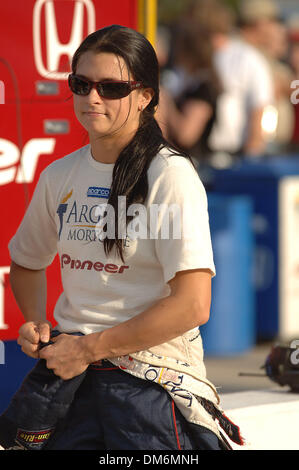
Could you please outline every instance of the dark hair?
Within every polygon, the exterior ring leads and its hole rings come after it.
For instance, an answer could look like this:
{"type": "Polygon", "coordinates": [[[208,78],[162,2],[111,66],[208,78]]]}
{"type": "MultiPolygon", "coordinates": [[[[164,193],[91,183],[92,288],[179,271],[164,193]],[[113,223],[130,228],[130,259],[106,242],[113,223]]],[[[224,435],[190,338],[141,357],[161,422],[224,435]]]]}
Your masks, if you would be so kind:
{"type": "Polygon", "coordinates": [[[174,45],[175,53],[175,62],[187,65],[191,73],[199,73],[204,79],[209,81],[216,93],[219,94],[222,92],[222,85],[219,77],[214,65],[213,57],[214,55],[210,31],[207,29],[196,20],[188,19],[186,20],[182,20],[178,26],[176,33],[176,37],[174,45]]]}
{"type": "MultiPolygon", "coordinates": [[[[124,214],[118,214],[118,196],[126,196],[126,213],[128,206],[134,203],[144,203],[148,192],[147,171],[152,160],[163,147],[170,146],[164,138],[161,130],[154,116],[159,100],[159,64],[154,49],[148,40],[140,33],[132,29],[117,25],[111,25],[88,35],[81,44],[74,54],[72,62],[72,70],[75,74],[79,58],[87,51],[91,51],[95,53],[105,52],[112,53],[123,58],[134,80],[142,82],[144,88],[151,88],[154,92],[151,102],[141,113],[141,117],[139,127],[133,138],[121,152],[114,166],[112,181],[108,203],[114,209],[116,220],[124,214]]],[[[118,237],[118,226],[116,222],[115,226],[116,234],[115,239],[105,237],[104,242],[104,249],[107,255],[111,251],[114,245],[119,256],[124,261],[123,251],[125,240],[118,237]]],[[[126,216],[126,224],[133,218],[126,216]]]]}
{"type": "Polygon", "coordinates": [[[186,8],[184,17],[188,20],[189,19],[197,21],[207,31],[212,35],[217,34],[229,35],[233,32],[236,25],[236,13],[230,5],[222,0],[191,0],[186,8]]]}

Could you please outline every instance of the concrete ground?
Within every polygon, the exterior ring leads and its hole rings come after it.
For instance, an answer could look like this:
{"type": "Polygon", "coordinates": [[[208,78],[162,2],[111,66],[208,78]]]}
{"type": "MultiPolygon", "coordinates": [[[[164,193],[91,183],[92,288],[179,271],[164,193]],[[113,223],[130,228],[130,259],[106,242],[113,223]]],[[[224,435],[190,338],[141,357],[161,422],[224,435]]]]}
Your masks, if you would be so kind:
{"type": "Polygon", "coordinates": [[[297,425],[299,418],[299,394],[290,392],[289,387],[271,388],[273,389],[243,391],[231,393],[226,393],[221,396],[221,405],[229,419],[239,427],[239,431],[245,442],[243,447],[231,442],[232,447],[236,450],[299,450],[299,442],[297,425]]]}
{"type": "Polygon", "coordinates": [[[263,343],[255,346],[249,351],[241,355],[228,357],[217,357],[205,356],[205,362],[208,379],[215,385],[219,393],[221,406],[227,416],[240,427],[240,431],[245,440],[245,446],[239,446],[230,441],[232,447],[236,450],[299,450],[299,440],[297,426],[299,419],[299,393],[292,393],[288,386],[282,387],[267,377],[253,377],[239,376],[240,372],[245,372],[262,374],[264,370],[260,368],[265,362],[267,356],[275,343],[263,343]]]}
{"type": "Polygon", "coordinates": [[[270,389],[278,385],[267,377],[252,377],[240,376],[239,373],[252,373],[263,374],[264,370],[260,368],[265,362],[266,358],[270,352],[274,343],[269,342],[255,345],[252,349],[239,355],[224,357],[215,357],[206,355],[204,360],[207,372],[207,377],[216,387],[219,394],[255,390],[261,390],[270,389]]]}

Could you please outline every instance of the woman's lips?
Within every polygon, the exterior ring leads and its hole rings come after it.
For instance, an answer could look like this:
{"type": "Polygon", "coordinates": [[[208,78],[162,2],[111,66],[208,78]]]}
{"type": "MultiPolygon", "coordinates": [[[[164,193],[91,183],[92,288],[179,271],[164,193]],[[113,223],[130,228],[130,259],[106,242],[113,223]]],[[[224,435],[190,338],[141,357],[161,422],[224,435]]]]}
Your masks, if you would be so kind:
{"type": "Polygon", "coordinates": [[[106,113],[91,111],[87,111],[85,114],[89,116],[96,116],[103,115],[106,113]]]}

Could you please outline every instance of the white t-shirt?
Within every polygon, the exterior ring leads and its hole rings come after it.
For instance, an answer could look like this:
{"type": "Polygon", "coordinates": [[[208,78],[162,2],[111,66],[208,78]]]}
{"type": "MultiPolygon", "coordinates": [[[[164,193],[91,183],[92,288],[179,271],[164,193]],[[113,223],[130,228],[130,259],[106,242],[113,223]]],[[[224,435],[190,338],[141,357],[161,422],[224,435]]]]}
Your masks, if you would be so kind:
{"type": "MultiPolygon", "coordinates": [[[[133,317],[169,294],[170,289],[167,283],[179,271],[198,268],[208,268],[215,274],[209,227],[206,192],[196,172],[189,161],[181,156],[170,155],[169,150],[163,149],[153,160],[148,171],[149,190],[145,205],[147,215],[151,207],[167,208],[172,203],[184,211],[184,207],[188,207],[190,224],[187,231],[167,238],[167,226],[165,231],[164,218],[160,219],[160,225],[152,225],[152,218],[147,220],[147,234],[143,231],[143,238],[133,239],[134,231],[127,237],[123,263],[114,250],[107,258],[100,235],[99,204],[107,203],[112,179],[113,164],[100,163],[93,159],[89,144],[69,155],[53,162],[41,174],[29,207],[15,235],[9,243],[10,256],[14,262],[29,269],[42,269],[51,264],[57,252],[60,259],[63,291],[56,304],[54,314],[59,329],[65,332],[80,331],[85,334],[101,331],[133,317]]],[[[137,232],[142,224],[133,226],[137,232]]]]}
{"type": "MultiPolygon", "coordinates": [[[[107,257],[103,249],[100,204],[107,203],[114,165],[100,163],[93,159],[88,145],[52,163],[42,172],[30,204],[17,232],[8,245],[13,262],[30,269],[42,269],[51,264],[57,252],[60,257],[63,292],[56,303],[54,315],[59,330],[66,333],[79,331],[85,334],[102,331],[133,317],[170,293],[168,282],[179,271],[200,268],[210,269],[215,274],[209,226],[206,193],[197,173],[189,161],[182,156],[170,155],[169,150],[163,149],[153,160],[148,171],[148,195],[144,206],[148,215],[152,208],[161,209],[160,216],[153,219],[140,217],[128,234],[124,255],[124,262],[113,253],[107,257]],[[176,222],[180,219],[180,212],[166,210],[171,205],[188,216],[188,222],[179,233],[176,222]],[[169,238],[167,221],[169,219],[169,238]]],[[[202,397],[213,402],[220,410],[219,399],[215,386],[207,379],[203,358],[203,348],[199,329],[195,328],[168,342],[129,355],[109,359],[117,366],[139,378],[154,381],[165,388],[188,421],[207,427],[221,437],[217,424],[197,398],[202,397]]]]}
{"type": "Polygon", "coordinates": [[[224,92],[219,96],[217,103],[217,120],[209,139],[209,144],[214,151],[223,151],[234,152],[240,150],[247,138],[249,117],[253,109],[262,108],[268,105],[274,105],[274,98],[273,79],[269,65],[266,59],[257,49],[238,38],[231,38],[227,44],[215,53],[215,66],[223,85],[224,92]]]}

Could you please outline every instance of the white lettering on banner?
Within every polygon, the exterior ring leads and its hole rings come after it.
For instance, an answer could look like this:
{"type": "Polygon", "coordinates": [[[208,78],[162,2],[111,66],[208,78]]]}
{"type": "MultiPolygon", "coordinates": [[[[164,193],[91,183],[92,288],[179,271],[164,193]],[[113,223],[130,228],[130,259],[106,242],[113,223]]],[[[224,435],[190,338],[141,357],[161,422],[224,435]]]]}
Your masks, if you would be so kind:
{"type": "Polygon", "coordinates": [[[10,270],[10,266],[3,266],[5,267],[0,267],[0,330],[3,329],[7,329],[8,325],[4,322],[4,304],[5,284],[5,274],[8,274],[10,270]]]}
{"type": "MultiPolygon", "coordinates": [[[[83,17],[84,19],[84,7],[86,7],[87,17],[87,28],[88,34],[95,31],[95,10],[92,0],[80,0],[74,1],[74,9],[72,25],[70,35],[70,39],[68,43],[60,43],[57,28],[57,18],[55,14],[54,4],[54,0],[37,0],[34,6],[33,15],[33,37],[34,55],[36,67],[40,75],[46,78],[50,78],[56,80],[64,80],[68,77],[66,72],[58,71],[60,56],[67,55],[70,61],[72,56],[84,38],[83,17]],[[44,5],[45,25],[46,66],[42,57],[42,41],[43,35],[41,29],[42,8],[44,5]]],[[[62,21],[61,25],[64,29],[66,24],[62,21]]]]}
{"type": "Polygon", "coordinates": [[[18,146],[8,140],[0,138],[0,185],[10,184],[14,181],[17,183],[29,183],[33,181],[39,157],[43,154],[50,154],[54,152],[56,139],[52,138],[46,138],[32,139],[27,142],[24,147],[21,156],[18,146]]]}
{"type": "Polygon", "coordinates": [[[23,149],[22,153],[21,160],[16,179],[16,182],[19,183],[27,182],[28,183],[33,181],[38,160],[39,156],[42,154],[52,154],[54,150],[55,144],[55,138],[50,138],[48,139],[33,139],[27,142],[23,149]]]}
{"type": "Polygon", "coordinates": [[[5,87],[4,82],[0,80],[0,104],[4,104],[5,102],[5,87]]]}
{"type": "Polygon", "coordinates": [[[19,161],[20,155],[18,147],[13,143],[8,140],[4,139],[0,139],[0,185],[7,184],[11,182],[15,179],[16,170],[16,166],[19,161]]]}

